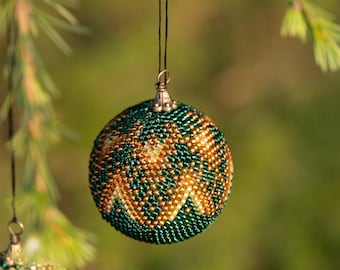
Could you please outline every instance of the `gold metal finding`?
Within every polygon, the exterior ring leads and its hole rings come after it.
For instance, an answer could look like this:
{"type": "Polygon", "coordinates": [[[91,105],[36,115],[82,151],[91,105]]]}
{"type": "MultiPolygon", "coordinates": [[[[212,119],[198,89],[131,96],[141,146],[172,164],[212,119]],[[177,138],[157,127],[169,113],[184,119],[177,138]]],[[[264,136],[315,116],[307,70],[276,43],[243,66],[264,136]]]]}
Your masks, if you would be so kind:
{"type": "Polygon", "coordinates": [[[21,256],[22,250],[21,241],[20,237],[24,231],[24,225],[14,217],[8,224],[8,228],[10,235],[10,242],[6,250],[0,253],[0,270],[48,270],[59,269],[50,264],[41,264],[31,263],[27,264],[26,260],[23,260],[21,256]]]}
{"type": "Polygon", "coordinates": [[[169,93],[167,89],[167,84],[170,82],[171,78],[170,74],[168,70],[164,70],[158,74],[158,80],[156,84],[157,88],[157,93],[155,98],[153,102],[152,103],[152,108],[154,112],[169,112],[177,108],[178,106],[176,102],[177,101],[172,100],[169,93]]]}
{"type": "Polygon", "coordinates": [[[0,261],[1,261],[7,265],[13,265],[22,266],[23,262],[20,256],[22,250],[20,236],[23,232],[24,231],[24,227],[22,223],[17,220],[11,220],[8,225],[8,229],[10,233],[10,242],[8,248],[4,251],[0,253],[0,261]]]}

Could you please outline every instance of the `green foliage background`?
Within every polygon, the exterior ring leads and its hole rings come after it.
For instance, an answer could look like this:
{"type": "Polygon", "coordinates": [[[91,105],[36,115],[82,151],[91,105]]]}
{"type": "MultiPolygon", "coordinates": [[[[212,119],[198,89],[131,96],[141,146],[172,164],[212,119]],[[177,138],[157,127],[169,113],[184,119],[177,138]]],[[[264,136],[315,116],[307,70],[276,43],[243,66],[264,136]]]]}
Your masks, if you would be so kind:
{"type": "MultiPolygon", "coordinates": [[[[88,157],[94,138],[105,123],[127,107],[154,96],[157,71],[157,1],[133,1],[82,0],[79,9],[74,12],[83,25],[90,27],[91,34],[80,36],[64,33],[74,51],[72,57],[67,57],[57,50],[46,37],[41,37],[39,45],[46,65],[62,94],[55,103],[60,120],[75,133],[74,139],[67,138],[50,150],[50,163],[60,189],[60,207],[75,224],[96,234],[97,259],[85,269],[116,270],[166,270],[170,269],[185,270],[263,270],[340,269],[340,139],[340,73],[323,74],[314,63],[311,45],[304,45],[298,40],[280,38],[280,29],[286,6],[286,1],[245,1],[204,0],[170,1],[169,68],[174,78],[168,88],[175,99],[198,108],[213,118],[224,132],[231,146],[235,165],[234,187],[230,202],[218,220],[204,233],[190,240],[175,245],[159,246],[136,242],[117,232],[101,219],[89,193],[87,175],[88,157]]],[[[9,158],[4,146],[6,139],[6,127],[3,123],[0,127],[0,198],[3,205],[0,216],[0,246],[4,248],[7,243],[6,225],[10,215],[5,199],[9,194],[9,158]]],[[[340,17],[340,4],[334,0],[322,1],[323,7],[340,17]]],[[[6,93],[0,90],[0,101],[6,93]]],[[[3,45],[0,52],[3,59],[3,45]]]]}

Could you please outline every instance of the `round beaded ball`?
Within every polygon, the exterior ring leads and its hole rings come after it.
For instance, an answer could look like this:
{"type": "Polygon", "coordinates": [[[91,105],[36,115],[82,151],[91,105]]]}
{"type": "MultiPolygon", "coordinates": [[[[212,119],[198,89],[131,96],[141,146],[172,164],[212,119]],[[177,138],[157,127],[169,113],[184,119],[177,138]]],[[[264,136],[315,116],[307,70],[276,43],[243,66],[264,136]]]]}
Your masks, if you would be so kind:
{"type": "Polygon", "coordinates": [[[233,164],[230,151],[222,133],[211,119],[192,107],[181,103],[176,104],[176,108],[168,112],[156,113],[151,109],[153,100],[149,100],[127,109],[109,122],[98,135],[94,143],[90,157],[89,170],[89,180],[91,192],[102,217],[118,230],[135,239],[147,242],[161,244],[178,242],[196,235],[204,230],[213,222],[223,209],[231,191],[233,172],[233,164]]]}

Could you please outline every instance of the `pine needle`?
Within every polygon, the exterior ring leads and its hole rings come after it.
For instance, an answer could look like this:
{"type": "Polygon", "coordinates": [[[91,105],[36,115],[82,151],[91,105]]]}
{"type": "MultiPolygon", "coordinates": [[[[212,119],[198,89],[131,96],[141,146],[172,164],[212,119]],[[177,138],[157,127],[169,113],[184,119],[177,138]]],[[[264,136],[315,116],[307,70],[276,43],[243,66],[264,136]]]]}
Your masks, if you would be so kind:
{"type": "Polygon", "coordinates": [[[281,31],[282,36],[297,37],[304,41],[310,36],[314,45],[314,54],[315,60],[323,72],[332,71],[338,71],[340,68],[340,25],[335,22],[335,16],[329,12],[306,0],[294,0],[296,1],[291,1],[283,20],[281,31]]]}

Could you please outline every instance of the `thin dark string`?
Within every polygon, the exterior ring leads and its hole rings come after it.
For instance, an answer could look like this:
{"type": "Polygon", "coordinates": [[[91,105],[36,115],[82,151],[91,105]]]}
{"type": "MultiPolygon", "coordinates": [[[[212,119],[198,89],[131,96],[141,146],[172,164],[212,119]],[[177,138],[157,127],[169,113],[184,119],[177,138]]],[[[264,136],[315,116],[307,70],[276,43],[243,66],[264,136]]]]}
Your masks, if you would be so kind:
{"type": "Polygon", "coordinates": [[[159,52],[158,65],[158,70],[159,74],[161,72],[162,58],[162,47],[161,43],[162,39],[162,0],[159,0],[159,20],[158,37],[158,41],[159,49],[158,54],[159,52]]]}
{"type": "MultiPolygon", "coordinates": [[[[163,52],[163,48],[162,43],[163,37],[162,39],[163,31],[162,32],[163,24],[163,9],[162,0],[159,0],[159,27],[158,31],[159,45],[159,73],[163,70],[167,70],[167,63],[168,43],[168,36],[169,30],[168,32],[169,27],[168,10],[169,9],[168,0],[165,1],[165,26],[164,47],[164,55],[163,52]],[[163,62],[163,69],[162,66],[162,60],[163,62]]],[[[168,78],[165,78],[165,84],[167,79],[168,78]]]]}
{"type": "MultiPolygon", "coordinates": [[[[14,79],[14,71],[16,63],[15,52],[15,47],[17,36],[15,25],[10,22],[8,26],[7,33],[7,43],[9,62],[9,68],[8,73],[7,84],[9,95],[13,95],[14,79]]],[[[16,204],[16,166],[15,153],[11,144],[10,162],[11,172],[11,178],[12,200],[12,212],[13,216],[12,221],[17,223],[16,204]]],[[[13,107],[11,104],[8,113],[8,135],[10,143],[12,144],[14,133],[14,126],[13,107]]]]}
{"type": "MultiPolygon", "coordinates": [[[[13,220],[15,223],[17,219],[16,210],[16,166],[14,150],[11,150],[11,178],[12,198],[12,208],[13,220]]],[[[11,107],[8,114],[9,139],[12,142],[14,126],[13,121],[13,110],[11,107]]]]}
{"type": "Polygon", "coordinates": [[[164,58],[164,68],[166,71],[167,67],[167,58],[168,42],[168,30],[169,26],[168,11],[168,0],[166,0],[166,18],[165,35],[165,41],[164,58]]]}

